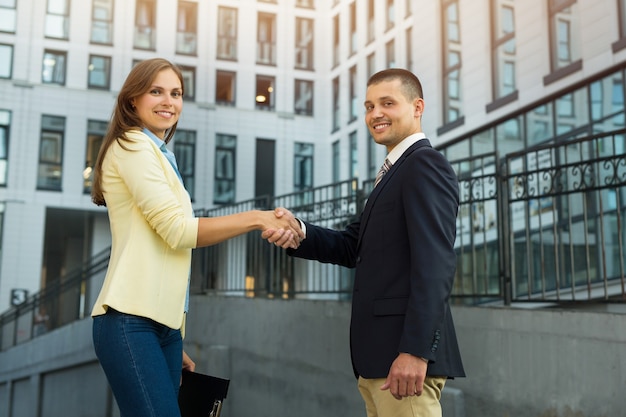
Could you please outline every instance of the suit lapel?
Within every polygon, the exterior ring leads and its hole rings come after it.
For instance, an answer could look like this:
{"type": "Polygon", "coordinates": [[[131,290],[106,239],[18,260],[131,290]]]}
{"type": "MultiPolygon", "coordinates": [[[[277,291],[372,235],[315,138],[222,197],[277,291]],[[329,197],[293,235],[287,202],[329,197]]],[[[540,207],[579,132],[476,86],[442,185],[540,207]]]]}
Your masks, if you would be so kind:
{"type": "Polygon", "coordinates": [[[372,191],[365,205],[361,218],[361,222],[359,230],[359,239],[357,247],[357,253],[360,248],[362,237],[367,226],[372,209],[381,193],[387,184],[405,161],[409,155],[413,153],[416,150],[423,147],[432,147],[428,139],[421,139],[409,147],[392,166],[390,170],[385,174],[377,186],[372,191]]]}

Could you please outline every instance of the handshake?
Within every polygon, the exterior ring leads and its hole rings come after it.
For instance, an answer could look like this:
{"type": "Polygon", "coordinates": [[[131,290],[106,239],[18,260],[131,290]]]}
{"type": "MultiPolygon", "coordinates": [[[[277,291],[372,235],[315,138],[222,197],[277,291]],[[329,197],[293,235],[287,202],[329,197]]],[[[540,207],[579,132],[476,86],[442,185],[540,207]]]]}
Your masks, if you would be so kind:
{"type": "Polygon", "coordinates": [[[272,211],[267,211],[263,212],[264,220],[261,237],[271,243],[285,249],[290,248],[297,249],[304,238],[305,234],[301,226],[301,222],[288,210],[279,206],[272,211]]]}

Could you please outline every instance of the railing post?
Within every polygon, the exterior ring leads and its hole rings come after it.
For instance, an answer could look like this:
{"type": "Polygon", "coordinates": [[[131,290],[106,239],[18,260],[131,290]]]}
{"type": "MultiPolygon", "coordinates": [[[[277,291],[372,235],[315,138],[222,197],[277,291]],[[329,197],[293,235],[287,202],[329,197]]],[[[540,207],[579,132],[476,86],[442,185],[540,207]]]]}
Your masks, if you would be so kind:
{"type": "Polygon", "coordinates": [[[512,302],[512,283],[511,270],[512,266],[511,261],[511,253],[512,241],[510,220],[509,215],[509,205],[508,166],[506,157],[501,159],[496,153],[496,177],[498,180],[498,188],[496,200],[498,216],[500,220],[498,224],[499,229],[498,233],[501,238],[498,243],[500,255],[499,267],[500,267],[501,286],[504,305],[510,306],[512,302]]]}

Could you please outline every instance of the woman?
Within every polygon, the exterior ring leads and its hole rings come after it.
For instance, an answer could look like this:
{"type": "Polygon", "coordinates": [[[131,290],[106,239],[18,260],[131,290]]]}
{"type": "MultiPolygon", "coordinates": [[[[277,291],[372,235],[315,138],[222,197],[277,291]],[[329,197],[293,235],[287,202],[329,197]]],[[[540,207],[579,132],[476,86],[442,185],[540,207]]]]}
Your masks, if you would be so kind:
{"type": "Polygon", "coordinates": [[[107,206],[112,237],[111,257],[104,283],[93,310],[93,338],[96,354],[104,370],[123,417],[180,416],[177,399],[182,367],[191,370],[196,366],[182,350],[182,335],[188,296],[188,285],[192,248],[212,245],[253,230],[282,229],[283,235],[278,246],[297,247],[300,238],[298,222],[292,216],[285,220],[277,218],[274,211],[251,211],[213,218],[195,218],[189,196],[182,183],[173,155],[164,147],[174,135],[183,105],[183,79],[179,69],[165,59],[150,59],[137,64],[129,74],[118,96],[111,120],[95,165],[92,199],[96,205],[107,206]]]}

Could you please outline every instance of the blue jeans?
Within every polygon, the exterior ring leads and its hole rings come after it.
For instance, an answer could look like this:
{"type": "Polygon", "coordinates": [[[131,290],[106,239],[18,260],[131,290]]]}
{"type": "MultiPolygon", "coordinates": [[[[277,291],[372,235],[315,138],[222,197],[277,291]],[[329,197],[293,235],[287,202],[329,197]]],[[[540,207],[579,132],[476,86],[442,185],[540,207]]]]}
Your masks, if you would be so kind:
{"type": "Polygon", "coordinates": [[[125,314],[109,308],[106,314],[94,317],[93,326],[93,341],[96,354],[105,373],[120,410],[121,417],[181,417],[177,399],[182,369],[182,340],[180,330],[173,330],[152,320],[142,317],[125,314]]]}

